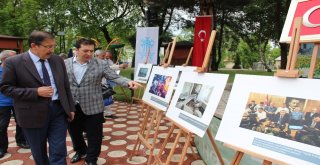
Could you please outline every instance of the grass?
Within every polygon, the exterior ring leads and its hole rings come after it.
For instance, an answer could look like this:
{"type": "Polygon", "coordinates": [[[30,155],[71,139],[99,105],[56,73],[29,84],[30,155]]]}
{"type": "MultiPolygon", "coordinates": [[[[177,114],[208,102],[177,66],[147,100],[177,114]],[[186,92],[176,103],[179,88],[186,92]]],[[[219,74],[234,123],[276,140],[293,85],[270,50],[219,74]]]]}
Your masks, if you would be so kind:
{"type": "Polygon", "coordinates": [[[240,74],[255,75],[272,76],[274,75],[274,72],[261,71],[245,70],[221,70],[217,71],[211,72],[214,73],[229,74],[228,83],[233,83],[235,76],[235,74],[240,74]]]}
{"type": "MultiPolygon", "coordinates": [[[[256,75],[273,76],[274,74],[274,72],[259,71],[245,70],[219,70],[211,73],[228,74],[229,74],[228,83],[233,83],[234,79],[236,74],[241,74],[256,75]]],[[[131,90],[127,88],[123,88],[123,90],[122,92],[122,90],[121,87],[117,86],[115,88],[116,93],[114,96],[115,100],[122,101],[128,101],[124,95],[123,96],[123,91],[125,92],[125,93],[129,98],[129,102],[131,99],[131,90]]],[[[121,70],[120,75],[128,78],[131,79],[131,74],[133,73],[134,69],[132,68],[126,68],[128,69],[121,70]]]]}
{"type": "MultiPolygon", "coordinates": [[[[126,102],[130,102],[131,100],[131,90],[127,88],[124,88],[123,86],[122,90],[120,86],[116,86],[115,88],[116,94],[114,95],[114,99],[120,101],[126,102]],[[127,100],[124,94],[125,93],[129,100],[127,100]]],[[[125,69],[121,70],[120,75],[125,77],[129,79],[131,79],[131,74],[133,73],[134,69],[132,68],[127,68],[129,69],[125,69]]]]}

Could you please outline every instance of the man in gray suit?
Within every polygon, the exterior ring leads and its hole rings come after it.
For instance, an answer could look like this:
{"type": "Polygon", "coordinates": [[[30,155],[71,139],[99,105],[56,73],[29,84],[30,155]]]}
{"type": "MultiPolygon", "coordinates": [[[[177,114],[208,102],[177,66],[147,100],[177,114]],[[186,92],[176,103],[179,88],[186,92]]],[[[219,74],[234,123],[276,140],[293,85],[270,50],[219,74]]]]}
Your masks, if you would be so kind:
{"type": "Polygon", "coordinates": [[[86,164],[95,165],[101,149],[102,139],[102,131],[104,119],[103,113],[104,107],[101,84],[103,76],[108,80],[112,80],[119,85],[131,88],[134,89],[141,85],[126,78],[121,77],[113,71],[105,61],[93,57],[95,45],[95,43],[92,39],[81,38],[75,43],[76,53],[75,57],[70,58],[65,61],[66,66],[72,93],[73,94],[76,107],[75,118],[70,124],[69,130],[72,140],[74,149],[76,153],[73,157],[70,162],[73,163],[77,162],[86,155],[86,164]],[[88,147],[84,140],[83,131],[85,129],[87,133],[88,147]]]}
{"type": "Polygon", "coordinates": [[[2,93],[14,99],[14,107],[16,114],[17,123],[21,126],[25,136],[30,146],[33,157],[37,165],[66,165],[66,157],[67,153],[66,146],[67,118],[69,121],[73,120],[75,109],[66,70],[63,59],[57,55],[52,55],[56,44],[52,34],[42,31],[33,31],[28,39],[30,50],[19,55],[8,58],[5,62],[5,66],[3,69],[3,77],[0,85],[0,89],[2,93]],[[47,140],[49,144],[49,158],[47,155],[47,140]]]}

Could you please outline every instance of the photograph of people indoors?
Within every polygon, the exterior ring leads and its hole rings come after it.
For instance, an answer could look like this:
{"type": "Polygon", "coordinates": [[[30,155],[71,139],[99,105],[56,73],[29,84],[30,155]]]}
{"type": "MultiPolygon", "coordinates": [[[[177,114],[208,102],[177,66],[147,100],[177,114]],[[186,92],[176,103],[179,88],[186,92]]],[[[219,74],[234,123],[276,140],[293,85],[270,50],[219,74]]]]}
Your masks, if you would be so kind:
{"type": "Polygon", "coordinates": [[[290,97],[273,95],[257,93],[250,93],[247,103],[247,105],[241,120],[240,127],[267,134],[311,145],[315,146],[320,147],[320,100],[311,100],[307,99],[290,97]]]}
{"type": "Polygon", "coordinates": [[[207,104],[211,94],[213,90],[213,88],[214,87],[201,84],[186,82],[185,82],[181,93],[179,97],[177,102],[176,107],[191,114],[200,118],[201,118],[204,113],[207,104]]]}

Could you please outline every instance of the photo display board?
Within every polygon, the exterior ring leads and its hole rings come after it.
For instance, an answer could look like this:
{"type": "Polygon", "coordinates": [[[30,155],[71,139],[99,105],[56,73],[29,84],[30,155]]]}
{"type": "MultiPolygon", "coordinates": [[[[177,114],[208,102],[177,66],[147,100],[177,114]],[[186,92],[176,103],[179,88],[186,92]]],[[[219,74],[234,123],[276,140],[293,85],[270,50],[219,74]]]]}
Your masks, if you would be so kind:
{"type": "Polygon", "coordinates": [[[153,68],[143,96],[142,100],[152,105],[161,110],[166,111],[169,105],[173,91],[174,87],[178,74],[178,70],[174,68],[166,68],[158,66],[154,66],[153,68]]]}
{"type": "Polygon", "coordinates": [[[217,134],[216,139],[225,143],[250,152],[276,160],[290,164],[320,164],[320,92],[316,92],[319,88],[320,80],[316,79],[301,79],[284,78],[265,76],[241,75],[237,74],[235,78],[228,102],[217,134]]]}
{"type": "Polygon", "coordinates": [[[135,74],[134,80],[137,82],[142,83],[147,83],[149,77],[152,69],[153,64],[146,64],[140,63],[138,66],[137,70],[135,74]]]}
{"type": "Polygon", "coordinates": [[[228,77],[228,75],[224,74],[203,73],[191,72],[184,71],[181,75],[179,82],[174,95],[171,102],[166,116],[177,123],[183,126],[190,131],[201,137],[204,135],[211,121],[219,102],[224,90],[228,77]]]}

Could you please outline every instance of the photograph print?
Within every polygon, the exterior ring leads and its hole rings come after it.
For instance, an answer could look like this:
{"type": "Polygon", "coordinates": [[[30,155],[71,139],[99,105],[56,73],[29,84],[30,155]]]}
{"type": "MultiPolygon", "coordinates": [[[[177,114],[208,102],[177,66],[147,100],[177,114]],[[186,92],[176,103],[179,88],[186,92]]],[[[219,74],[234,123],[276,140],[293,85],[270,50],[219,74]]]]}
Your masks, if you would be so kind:
{"type": "Polygon", "coordinates": [[[147,83],[148,80],[153,66],[153,64],[145,64],[141,63],[138,65],[137,72],[135,74],[134,80],[140,83],[147,83]]]}
{"type": "Polygon", "coordinates": [[[320,79],[287,78],[272,76],[262,76],[254,75],[236,74],[224,113],[215,138],[218,140],[235,148],[256,154],[259,157],[264,157],[277,164],[296,164],[311,165],[320,164],[320,129],[320,115],[320,93],[316,91],[320,83],[320,79]]]}
{"type": "Polygon", "coordinates": [[[228,75],[224,74],[204,73],[199,74],[199,73],[193,71],[191,72],[183,71],[181,75],[180,80],[177,87],[175,91],[166,115],[167,118],[183,126],[188,130],[192,132],[201,137],[203,137],[213,117],[218,106],[219,102],[224,90],[226,83],[228,79],[228,75]]]}
{"type": "Polygon", "coordinates": [[[166,111],[168,107],[171,100],[174,89],[174,84],[176,80],[179,71],[174,68],[170,67],[165,68],[160,66],[153,66],[150,75],[145,91],[143,95],[142,100],[150,106],[159,109],[163,111],[166,111]]]}
{"type": "Polygon", "coordinates": [[[246,108],[243,114],[241,122],[240,127],[258,132],[283,138],[315,146],[320,148],[320,100],[311,100],[300,98],[281,96],[259,93],[251,92],[248,99],[246,108]]]}
{"type": "Polygon", "coordinates": [[[146,78],[145,77],[147,76],[148,68],[142,68],[144,67],[140,68],[139,72],[138,73],[138,77],[146,78]]]}
{"type": "Polygon", "coordinates": [[[181,94],[180,94],[176,104],[176,108],[180,109],[193,115],[200,118],[203,116],[207,104],[214,87],[212,86],[204,85],[196,83],[186,82],[185,82],[182,90],[181,94]]]}
{"type": "Polygon", "coordinates": [[[161,75],[159,74],[155,74],[151,84],[152,84],[149,90],[149,93],[151,93],[160,97],[165,98],[167,94],[170,83],[172,79],[172,76],[161,75]]]}

